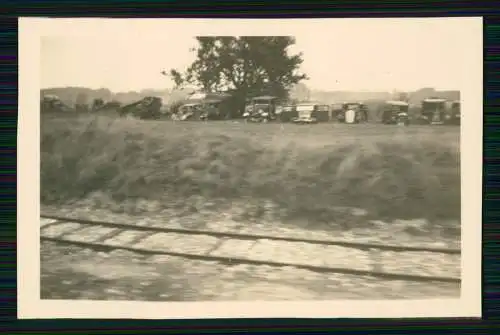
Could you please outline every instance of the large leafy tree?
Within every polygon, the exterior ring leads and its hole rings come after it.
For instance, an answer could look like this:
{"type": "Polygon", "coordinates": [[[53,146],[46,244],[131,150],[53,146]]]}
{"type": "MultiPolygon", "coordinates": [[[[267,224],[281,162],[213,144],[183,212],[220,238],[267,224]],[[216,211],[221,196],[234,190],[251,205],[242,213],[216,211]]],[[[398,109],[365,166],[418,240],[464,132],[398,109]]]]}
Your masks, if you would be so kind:
{"type": "Polygon", "coordinates": [[[227,36],[211,36],[207,37],[195,37],[199,45],[191,51],[196,52],[196,60],[182,73],[175,69],[170,70],[169,74],[177,86],[192,85],[199,87],[206,91],[216,92],[221,91],[230,91],[241,97],[269,94],[284,98],[288,96],[288,90],[295,84],[307,78],[307,76],[298,70],[303,61],[301,53],[290,55],[288,48],[295,44],[295,38],[286,36],[243,36],[239,37],[227,36]]]}

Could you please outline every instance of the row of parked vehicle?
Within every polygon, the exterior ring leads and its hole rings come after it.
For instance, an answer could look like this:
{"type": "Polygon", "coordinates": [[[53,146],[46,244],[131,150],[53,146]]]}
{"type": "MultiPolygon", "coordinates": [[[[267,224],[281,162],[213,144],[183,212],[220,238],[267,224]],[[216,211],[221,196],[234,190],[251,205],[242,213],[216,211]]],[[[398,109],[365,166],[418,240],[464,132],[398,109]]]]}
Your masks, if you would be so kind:
{"type": "Polygon", "coordinates": [[[419,124],[441,125],[445,124],[454,125],[460,125],[461,121],[461,106],[460,101],[452,101],[449,108],[446,99],[431,97],[422,101],[419,113],[411,118],[409,112],[410,106],[408,103],[401,101],[387,101],[383,108],[382,123],[387,124],[392,124],[409,125],[410,123],[419,124]]]}
{"type": "MultiPolygon", "coordinates": [[[[295,104],[280,104],[276,97],[268,96],[256,97],[248,101],[243,114],[244,119],[251,122],[267,122],[277,120],[283,122],[291,122],[299,124],[306,124],[331,121],[335,120],[342,123],[360,123],[368,121],[369,116],[368,107],[363,102],[345,102],[336,107],[331,105],[312,102],[306,102],[295,104]]],[[[404,101],[386,101],[378,112],[382,123],[386,124],[409,125],[410,123],[421,124],[460,124],[461,114],[459,101],[455,101],[451,103],[451,108],[448,108],[447,101],[443,99],[431,97],[422,101],[420,113],[412,118],[410,115],[410,105],[404,101]]]]}
{"type": "Polygon", "coordinates": [[[64,113],[75,112],[80,113],[110,111],[117,112],[121,117],[130,116],[142,119],[156,119],[161,117],[162,98],[157,97],[147,97],[132,103],[124,105],[116,101],[110,101],[106,102],[102,99],[97,98],[90,104],[77,104],[71,106],[63,102],[58,96],[49,94],[42,97],[40,103],[40,108],[42,113],[64,113]]]}
{"type": "MultiPolygon", "coordinates": [[[[232,118],[243,118],[246,122],[265,123],[274,121],[285,122],[290,122],[298,124],[309,124],[321,122],[335,121],[343,123],[358,123],[367,122],[370,114],[367,105],[361,102],[347,102],[337,105],[331,105],[315,102],[288,103],[280,101],[276,96],[258,96],[247,100],[243,111],[236,113],[232,113],[236,108],[229,95],[205,95],[201,94],[187,100],[185,104],[181,105],[172,117],[177,120],[212,120],[232,118]]],[[[450,109],[448,100],[433,97],[423,100],[418,113],[410,113],[410,105],[404,101],[386,101],[376,113],[378,118],[384,124],[406,125],[413,124],[460,124],[460,101],[452,101],[450,109]]]]}
{"type": "Polygon", "coordinates": [[[270,96],[252,98],[247,104],[243,116],[247,121],[258,122],[267,122],[277,120],[284,122],[292,122],[298,124],[308,124],[322,122],[327,122],[335,119],[340,122],[353,123],[358,123],[368,121],[368,110],[365,104],[358,102],[345,103],[338,109],[332,108],[331,105],[314,102],[305,102],[294,104],[280,104],[277,98],[270,96]]]}
{"type": "MultiPolygon", "coordinates": [[[[259,97],[253,99],[251,103],[247,107],[244,116],[253,121],[260,122],[265,122],[277,119],[281,121],[289,121],[300,124],[305,124],[330,121],[333,120],[344,123],[360,123],[368,121],[369,115],[368,108],[363,102],[344,102],[338,107],[324,104],[307,102],[293,105],[282,105],[276,104],[272,97],[259,97]]],[[[383,124],[390,124],[403,125],[407,126],[411,123],[416,124],[430,124],[435,125],[442,124],[459,125],[461,118],[461,110],[459,101],[453,101],[448,108],[448,100],[432,97],[423,100],[418,114],[410,117],[410,105],[404,101],[386,101],[381,107],[379,116],[383,124]]]]}
{"type": "Polygon", "coordinates": [[[204,98],[200,97],[189,99],[176,110],[172,112],[172,119],[177,120],[216,120],[232,118],[243,118],[246,122],[264,123],[272,121],[289,122],[300,124],[323,122],[331,121],[333,117],[340,122],[355,123],[363,122],[368,120],[368,110],[365,104],[359,102],[345,103],[338,109],[332,109],[331,105],[314,102],[306,102],[294,104],[281,102],[277,97],[271,96],[258,96],[247,100],[243,110],[236,113],[233,112],[238,108],[231,99],[226,97],[217,99],[212,96],[210,97],[205,96],[204,98]]]}
{"type": "MultiPolygon", "coordinates": [[[[190,120],[215,120],[241,118],[248,122],[264,123],[274,121],[304,124],[333,121],[351,124],[367,122],[370,114],[367,105],[361,102],[347,102],[337,105],[329,105],[316,102],[284,103],[274,96],[259,96],[247,100],[243,111],[238,109],[238,101],[226,94],[201,94],[192,96],[175,109],[168,112],[171,119],[183,121],[190,120]]],[[[449,102],[440,98],[432,97],[423,100],[418,113],[410,113],[410,105],[403,101],[386,101],[378,111],[377,119],[386,124],[408,125],[413,124],[460,124],[461,114],[459,101],[452,102],[449,108],[449,102]]],[[[146,97],[136,102],[122,106],[118,103],[111,102],[105,103],[100,99],[96,99],[91,107],[92,111],[111,109],[117,110],[120,116],[132,116],[143,119],[156,119],[164,117],[162,110],[162,100],[157,97],[146,97]]],[[[66,105],[56,96],[48,95],[42,98],[41,105],[42,111],[68,111],[73,109],[66,105]]]]}

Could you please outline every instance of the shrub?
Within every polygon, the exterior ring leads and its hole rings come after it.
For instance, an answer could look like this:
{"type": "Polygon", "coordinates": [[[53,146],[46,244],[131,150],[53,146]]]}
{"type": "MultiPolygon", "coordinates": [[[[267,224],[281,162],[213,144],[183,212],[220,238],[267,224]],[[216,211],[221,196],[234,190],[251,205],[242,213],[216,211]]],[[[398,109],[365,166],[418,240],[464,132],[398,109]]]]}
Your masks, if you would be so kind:
{"type": "Polygon", "coordinates": [[[407,218],[460,218],[460,187],[459,150],[457,144],[443,141],[441,137],[430,137],[418,140],[404,136],[375,136],[367,141],[353,139],[325,145],[301,145],[282,136],[265,142],[258,134],[260,125],[248,125],[247,131],[222,133],[228,124],[203,127],[199,124],[186,126],[170,123],[108,118],[102,116],[65,120],[48,120],[42,124],[41,147],[41,181],[42,203],[61,202],[83,198],[95,191],[104,192],[116,200],[134,198],[157,199],[189,197],[193,195],[231,199],[248,197],[272,200],[293,215],[307,215],[310,219],[337,206],[361,207],[380,217],[407,218]]]}

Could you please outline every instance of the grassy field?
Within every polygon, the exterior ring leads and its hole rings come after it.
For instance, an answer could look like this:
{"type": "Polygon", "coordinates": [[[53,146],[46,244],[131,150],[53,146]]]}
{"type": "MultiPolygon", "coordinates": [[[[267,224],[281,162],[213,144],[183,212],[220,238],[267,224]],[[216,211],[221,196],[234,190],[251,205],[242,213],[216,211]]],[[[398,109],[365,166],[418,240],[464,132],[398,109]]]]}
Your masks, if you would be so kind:
{"type": "Polygon", "coordinates": [[[264,204],[267,199],[277,206],[284,216],[321,220],[329,216],[335,207],[348,206],[366,209],[373,217],[387,219],[427,218],[431,220],[460,219],[460,170],[459,127],[412,126],[407,128],[374,124],[346,125],[333,123],[301,126],[290,124],[247,124],[240,122],[207,122],[140,121],[100,116],[59,117],[41,116],[41,202],[47,204],[66,204],[100,194],[100,202],[118,202],[135,200],[155,200],[166,206],[175,201],[189,202],[193,197],[230,201],[250,199],[255,202],[264,204]]]}

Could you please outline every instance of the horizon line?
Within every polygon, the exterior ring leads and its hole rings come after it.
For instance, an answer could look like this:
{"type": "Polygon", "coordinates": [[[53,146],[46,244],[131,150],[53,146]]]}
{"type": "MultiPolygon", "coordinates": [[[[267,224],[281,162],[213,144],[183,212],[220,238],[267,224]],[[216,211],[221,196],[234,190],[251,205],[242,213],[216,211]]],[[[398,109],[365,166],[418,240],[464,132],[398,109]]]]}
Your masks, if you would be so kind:
{"type": "MultiPolygon", "coordinates": [[[[425,86],[417,89],[407,90],[403,90],[395,88],[391,90],[381,90],[359,89],[319,89],[315,88],[307,87],[309,91],[324,92],[341,92],[374,93],[406,93],[415,92],[426,89],[431,89],[437,92],[448,92],[453,91],[460,92],[460,90],[455,88],[443,89],[429,86],[425,86]]],[[[65,86],[59,86],[41,87],[40,90],[60,89],[64,89],[73,88],[96,90],[109,90],[112,94],[127,93],[139,93],[146,90],[155,91],[172,91],[176,90],[181,91],[185,89],[192,90],[189,88],[148,88],[144,88],[137,90],[129,89],[131,90],[113,90],[109,88],[105,87],[94,88],[86,86],[69,85],[65,86]]]]}

